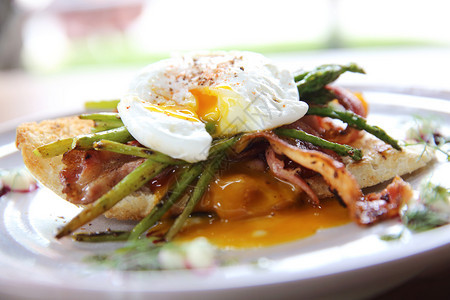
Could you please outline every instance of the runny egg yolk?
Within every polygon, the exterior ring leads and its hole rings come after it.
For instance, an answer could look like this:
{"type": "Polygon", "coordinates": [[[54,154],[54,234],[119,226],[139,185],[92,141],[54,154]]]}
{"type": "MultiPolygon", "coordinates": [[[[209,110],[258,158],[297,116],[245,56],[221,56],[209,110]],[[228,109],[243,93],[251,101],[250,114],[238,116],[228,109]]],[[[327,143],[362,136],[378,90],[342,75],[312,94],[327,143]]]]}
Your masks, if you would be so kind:
{"type": "Polygon", "coordinates": [[[245,162],[233,164],[214,181],[210,185],[197,209],[201,211],[214,211],[222,219],[232,220],[252,217],[270,214],[281,209],[291,206],[299,200],[301,191],[293,186],[277,179],[267,171],[250,169],[245,162]]]}
{"type": "Polygon", "coordinates": [[[195,89],[190,91],[196,99],[196,112],[201,121],[206,122],[217,122],[220,117],[220,110],[218,106],[218,98],[217,94],[213,93],[212,94],[212,90],[206,89],[195,89]]]}
{"type": "MultiPolygon", "coordinates": [[[[198,89],[193,89],[189,91],[195,97],[195,104],[183,106],[179,105],[170,105],[164,104],[164,105],[149,103],[145,103],[145,107],[150,111],[155,112],[162,113],[168,116],[190,121],[195,122],[201,122],[205,123],[212,122],[219,122],[221,114],[225,113],[227,110],[226,104],[219,105],[220,90],[228,88],[222,86],[219,90],[206,88],[198,89]]],[[[220,101],[223,103],[228,103],[224,101],[220,101]]]]}
{"type": "MultiPolygon", "coordinates": [[[[240,162],[229,165],[217,175],[216,179],[212,181],[202,200],[197,205],[196,212],[214,212],[210,217],[194,217],[190,219],[177,236],[176,239],[180,241],[190,240],[200,236],[207,237],[210,242],[221,248],[252,248],[266,246],[270,246],[293,241],[313,235],[319,230],[342,225],[350,222],[347,209],[341,206],[338,201],[331,199],[321,201],[320,207],[316,207],[302,201],[302,192],[289,184],[277,179],[266,170],[252,168],[250,162],[240,162]]],[[[171,224],[171,218],[167,218],[153,228],[153,232],[162,234],[167,231],[171,224]]]]}

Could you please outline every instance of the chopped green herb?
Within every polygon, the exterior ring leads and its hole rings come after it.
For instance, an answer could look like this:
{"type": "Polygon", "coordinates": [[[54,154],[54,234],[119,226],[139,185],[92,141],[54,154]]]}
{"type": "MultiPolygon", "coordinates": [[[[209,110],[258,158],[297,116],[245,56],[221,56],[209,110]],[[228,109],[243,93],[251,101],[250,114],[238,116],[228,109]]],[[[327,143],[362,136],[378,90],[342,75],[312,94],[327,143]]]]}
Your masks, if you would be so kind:
{"type": "Polygon", "coordinates": [[[449,223],[450,217],[450,193],[448,189],[430,182],[422,184],[418,201],[407,204],[407,208],[402,215],[402,222],[410,229],[414,231],[425,231],[449,223]]]}
{"type": "Polygon", "coordinates": [[[450,137],[443,135],[439,130],[441,123],[440,119],[436,117],[432,117],[414,116],[413,120],[415,124],[413,127],[409,128],[406,134],[406,139],[414,143],[408,142],[407,141],[406,146],[410,145],[423,144],[424,146],[424,151],[426,151],[428,146],[442,153],[446,156],[447,161],[450,161],[450,151],[443,148],[445,145],[450,143],[450,137]]]}
{"type": "Polygon", "coordinates": [[[418,231],[419,232],[429,230],[434,228],[440,226],[447,224],[447,220],[443,218],[441,214],[434,211],[425,206],[415,206],[412,208],[407,210],[402,217],[403,223],[410,229],[414,231],[418,231]]]}
{"type": "Polygon", "coordinates": [[[204,238],[198,238],[186,243],[161,243],[155,238],[147,238],[128,242],[125,246],[110,253],[93,255],[88,257],[85,261],[97,264],[104,267],[128,271],[164,270],[165,269],[188,269],[208,268],[213,267],[216,263],[216,249],[204,238]]]}

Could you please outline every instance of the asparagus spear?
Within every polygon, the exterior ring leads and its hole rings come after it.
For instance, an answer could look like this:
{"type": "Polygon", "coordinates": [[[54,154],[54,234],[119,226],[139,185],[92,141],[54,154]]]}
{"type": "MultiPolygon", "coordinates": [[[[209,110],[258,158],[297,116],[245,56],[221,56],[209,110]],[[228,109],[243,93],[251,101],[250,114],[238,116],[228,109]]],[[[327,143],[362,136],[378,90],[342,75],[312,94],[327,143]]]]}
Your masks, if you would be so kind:
{"type": "MultiPolygon", "coordinates": [[[[157,162],[175,165],[187,164],[187,162],[178,159],[174,159],[166,155],[148,148],[132,146],[116,142],[109,140],[101,140],[93,143],[93,149],[102,151],[109,151],[123,154],[132,155],[144,158],[150,159],[157,162]]],[[[228,148],[236,142],[240,137],[239,135],[224,139],[219,139],[214,142],[209,152],[209,158],[210,158],[228,148]]]]}
{"type": "Polygon", "coordinates": [[[136,156],[153,160],[153,161],[172,165],[188,164],[185,161],[177,159],[172,158],[166,155],[156,151],[146,148],[128,145],[120,143],[107,140],[101,140],[97,142],[94,142],[93,147],[95,150],[104,151],[108,151],[123,154],[136,156]]]}
{"type": "Polygon", "coordinates": [[[130,233],[129,240],[137,240],[140,236],[157,222],[171,207],[184,193],[185,191],[191,183],[193,181],[199,176],[202,171],[203,167],[203,163],[197,163],[191,165],[188,169],[184,170],[170,191],[159,204],[155,205],[150,213],[136,225],[130,233]]]}
{"type": "Polygon", "coordinates": [[[341,120],[346,123],[350,126],[360,130],[364,130],[370,133],[390,145],[394,148],[401,151],[401,147],[399,146],[398,141],[389,136],[385,131],[377,126],[367,124],[365,119],[350,111],[339,111],[332,108],[328,106],[310,106],[307,115],[316,115],[324,117],[328,117],[341,120]]]}
{"type": "Polygon", "coordinates": [[[221,153],[221,154],[217,156],[207,164],[196,185],[191,196],[190,197],[186,206],[181,214],[177,218],[165,236],[165,240],[168,241],[172,240],[174,236],[178,233],[187,219],[194,209],[198,202],[202,197],[208,186],[210,182],[213,178],[225,156],[225,153],[221,153]]]}
{"type": "Polygon", "coordinates": [[[88,134],[74,138],[72,149],[85,150],[93,149],[93,144],[101,140],[107,140],[124,143],[134,139],[125,127],[123,126],[121,127],[101,132],[88,134]]]}
{"type": "Polygon", "coordinates": [[[101,122],[95,122],[94,128],[93,126],[91,129],[91,133],[97,133],[113,129],[123,126],[123,125],[116,126],[109,124],[111,123],[101,122]]]}
{"type": "Polygon", "coordinates": [[[120,118],[120,116],[116,113],[106,112],[101,113],[83,114],[79,116],[80,119],[93,120],[95,123],[94,127],[91,132],[96,132],[117,128],[125,125],[123,123],[120,118]]]}
{"type": "Polygon", "coordinates": [[[354,63],[351,63],[347,65],[341,65],[329,64],[320,66],[310,71],[297,74],[294,78],[295,82],[297,82],[297,86],[300,96],[305,93],[315,92],[321,89],[326,85],[334,81],[342,74],[348,71],[352,72],[361,73],[365,74],[364,70],[354,63]]]}
{"type": "Polygon", "coordinates": [[[142,187],[147,182],[153,178],[163,170],[168,165],[157,163],[151,160],[146,160],[139,166],[124,178],[109,191],[94,202],[93,205],[88,206],[75,217],[61,229],[57,233],[56,238],[58,239],[70,234],[83,225],[91,221],[111,208],[126,196],[142,187]]]}
{"type": "Polygon", "coordinates": [[[306,92],[301,95],[301,100],[310,104],[324,105],[333,100],[337,98],[334,92],[331,91],[325,88],[321,88],[320,90],[313,92],[306,92]]]}
{"type": "Polygon", "coordinates": [[[102,112],[100,113],[81,114],[79,117],[81,119],[85,119],[89,120],[100,121],[116,123],[123,124],[118,113],[108,112],[102,112]]]}
{"type": "Polygon", "coordinates": [[[89,101],[85,102],[85,108],[89,110],[99,110],[112,109],[110,110],[116,109],[118,104],[120,100],[104,100],[102,101],[89,101]]]}
{"type": "Polygon", "coordinates": [[[350,156],[352,159],[357,161],[362,159],[362,151],[347,145],[343,145],[327,141],[321,138],[307,133],[303,131],[292,129],[282,128],[278,128],[273,131],[278,135],[280,135],[298,139],[305,141],[317,146],[335,151],[338,154],[342,156],[350,156]]]}
{"type": "Polygon", "coordinates": [[[73,237],[75,241],[82,242],[114,242],[125,241],[127,240],[129,236],[129,232],[125,231],[107,231],[103,232],[93,232],[87,233],[85,232],[75,233],[73,237]]]}
{"type": "Polygon", "coordinates": [[[57,140],[57,141],[41,146],[33,150],[33,153],[37,156],[48,158],[60,155],[72,149],[72,145],[74,140],[74,138],[67,138],[65,139],[57,140]]]}
{"type": "Polygon", "coordinates": [[[86,150],[93,149],[93,143],[105,139],[118,142],[126,142],[132,140],[133,138],[125,127],[117,128],[101,132],[82,135],[73,138],[69,138],[56,141],[39,147],[32,151],[35,155],[40,156],[46,158],[57,156],[63,154],[68,151],[74,149],[86,150]]]}

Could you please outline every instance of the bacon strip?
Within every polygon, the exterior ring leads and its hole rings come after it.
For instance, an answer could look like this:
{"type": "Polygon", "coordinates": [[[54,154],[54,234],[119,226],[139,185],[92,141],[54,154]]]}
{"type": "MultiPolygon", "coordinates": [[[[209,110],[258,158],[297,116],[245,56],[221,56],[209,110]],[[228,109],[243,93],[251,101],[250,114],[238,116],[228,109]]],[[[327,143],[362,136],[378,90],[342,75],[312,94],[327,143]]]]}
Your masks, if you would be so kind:
{"type": "Polygon", "coordinates": [[[248,144],[250,139],[259,138],[265,138],[269,143],[275,153],[286,156],[293,161],[302,166],[318,173],[322,175],[327,184],[337,193],[348,207],[354,207],[354,203],[362,197],[362,193],[360,188],[354,177],[347,170],[344,164],[321,152],[314,150],[304,149],[291,145],[271,132],[262,131],[247,135],[243,139],[243,144],[248,144]]]}
{"type": "Polygon", "coordinates": [[[112,152],[91,150],[87,151],[73,150],[63,155],[63,161],[65,167],[60,174],[61,183],[63,184],[63,191],[67,196],[67,200],[75,204],[88,204],[94,201],[114,186],[127,175],[145,160],[131,156],[113,153],[112,152]]]}
{"type": "Polygon", "coordinates": [[[326,88],[327,89],[333,92],[336,96],[338,101],[344,108],[353,112],[365,118],[367,117],[368,112],[366,108],[358,97],[350,91],[344,88],[336,86],[327,85],[326,88]]]}
{"type": "Polygon", "coordinates": [[[324,179],[331,188],[336,191],[339,196],[348,207],[352,207],[356,201],[362,197],[362,193],[358,184],[353,176],[347,170],[344,164],[333,159],[327,155],[318,151],[301,149],[295,147],[289,144],[272,133],[265,132],[261,132],[261,135],[267,139],[275,152],[286,156],[300,165],[312,170],[322,175],[324,179]]]}
{"type": "Polygon", "coordinates": [[[354,214],[355,214],[354,218],[357,223],[361,225],[368,225],[386,219],[398,216],[401,205],[413,196],[413,191],[410,185],[402,180],[399,176],[396,176],[390,184],[382,191],[378,193],[373,193],[366,195],[362,200],[355,202],[354,214]]]}
{"type": "Polygon", "coordinates": [[[286,169],[284,162],[280,160],[276,157],[275,153],[271,147],[266,148],[266,157],[267,163],[270,169],[274,174],[274,175],[283,180],[285,180],[297,186],[303,190],[309,196],[311,200],[315,205],[319,205],[319,200],[317,196],[308,184],[302,178],[298,176],[298,169],[286,169]]]}

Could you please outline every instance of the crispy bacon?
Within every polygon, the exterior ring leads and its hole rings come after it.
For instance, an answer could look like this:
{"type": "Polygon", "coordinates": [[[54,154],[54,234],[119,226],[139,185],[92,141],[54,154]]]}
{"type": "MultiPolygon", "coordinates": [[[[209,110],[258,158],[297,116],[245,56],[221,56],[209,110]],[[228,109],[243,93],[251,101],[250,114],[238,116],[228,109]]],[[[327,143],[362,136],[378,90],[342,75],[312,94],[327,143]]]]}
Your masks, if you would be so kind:
{"type": "Polygon", "coordinates": [[[368,111],[363,103],[355,94],[348,90],[344,88],[336,86],[328,85],[325,88],[333,92],[336,96],[337,101],[346,109],[351,111],[365,118],[367,117],[368,111]]]}
{"type": "Polygon", "coordinates": [[[373,193],[365,195],[363,198],[356,202],[354,207],[350,208],[353,214],[353,217],[356,222],[361,225],[368,225],[386,219],[398,216],[401,205],[413,196],[413,191],[410,185],[402,180],[399,176],[396,176],[390,184],[382,191],[378,193],[373,193]]]}
{"type": "Polygon", "coordinates": [[[321,152],[313,150],[307,150],[298,148],[291,145],[274,134],[270,132],[261,132],[260,134],[269,141],[272,148],[275,152],[286,156],[300,165],[303,166],[320,174],[332,189],[336,191],[340,198],[349,206],[353,205],[362,195],[360,188],[354,177],[348,172],[344,164],[321,152]]]}
{"type": "Polygon", "coordinates": [[[297,186],[303,190],[309,196],[311,200],[315,205],[319,205],[319,200],[317,196],[311,188],[298,174],[300,170],[297,168],[293,169],[289,169],[285,168],[285,165],[283,161],[277,158],[275,153],[271,147],[268,147],[266,151],[266,157],[267,163],[270,169],[275,176],[283,180],[285,180],[297,186]]]}
{"type": "Polygon", "coordinates": [[[60,174],[60,178],[63,185],[63,191],[67,196],[67,200],[75,204],[87,204],[94,201],[110,189],[144,161],[142,159],[131,156],[113,153],[112,152],[91,150],[87,151],[73,150],[63,155],[63,161],[65,167],[60,174]]]}
{"type": "MultiPolygon", "coordinates": [[[[354,178],[347,170],[344,164],[336,160],[320,151],[300,148],[290,144],[277,136],[271,132],[263,131],[247,135],[243,139],[242,144],[249,144],[251,139],[259,138],[263,138],[267,140],[274,152],[280,155],[284,155],[302,167],[306,168],[322,175],[325,180],[330,186],[342,198],[346,205],[350,206],[363,196],[358,184],[354,178]]],[[[238,149],[242,147],[238,143],[238,149]]]]}

